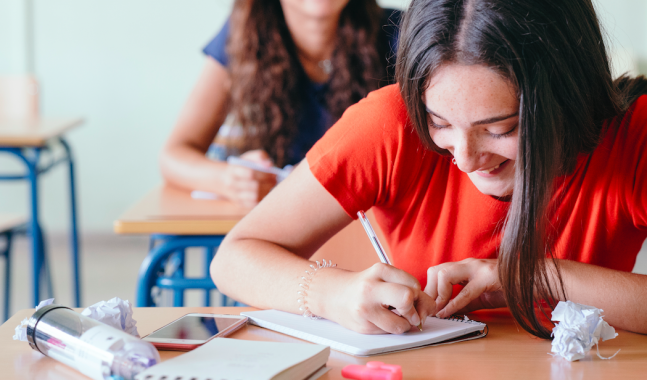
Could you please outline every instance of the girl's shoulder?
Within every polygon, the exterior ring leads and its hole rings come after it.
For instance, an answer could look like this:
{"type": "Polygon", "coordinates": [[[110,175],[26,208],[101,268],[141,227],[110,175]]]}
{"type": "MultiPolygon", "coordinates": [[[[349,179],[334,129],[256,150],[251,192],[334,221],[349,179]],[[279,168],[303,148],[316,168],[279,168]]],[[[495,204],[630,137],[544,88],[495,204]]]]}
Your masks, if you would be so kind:
{"type": "Polygon", "coordinates": [[[347,109],[340,119],[315,145],[306,155],[311,171],[318,180],[339,202],[351,216],[357,211],[398,199],[420,180],[420,173],[434,169],[439,156],[425,148],[417,134],[409,118],[397,84],[384,87],[371,93],[364,99],[347,109]]]}
{"type": "Polygon", "coordinates": [[[626,149],[643,148],[647,147],[647,116],[647,95],[642,95],[635,100],[628,108],[625,112],[605,122],[604,131],[600,145],[604,149],[613,149],[620,152],[626,149]]]}

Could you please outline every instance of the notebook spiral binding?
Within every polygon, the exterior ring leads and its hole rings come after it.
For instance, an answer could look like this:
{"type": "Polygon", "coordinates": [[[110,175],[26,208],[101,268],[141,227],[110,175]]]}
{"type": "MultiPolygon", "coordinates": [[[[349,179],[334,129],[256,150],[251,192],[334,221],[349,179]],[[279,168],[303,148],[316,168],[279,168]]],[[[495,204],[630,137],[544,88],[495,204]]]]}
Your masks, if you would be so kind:
{"type": "Polygon", "coordinates": [[[454,314],[449,317],[443,319],[459,322],[474,324],[482,324],[484,325],[484,329],[480,332],[474,333],[476,334],[474,335],[479,334],[473,338],[465,339],[468,340],[473,339],[478,337],[478,338],[487,336],[489,331],[488,325],[476,320],[468,319],[464,316],[454,314]]]}
{"type": "Polygon", "coordinates": [[[466,323],[482,323],[482,322],[465,318],[465,316],[457,315],[458,314],[454,314],[449,317],[443,319],[454,321],[466,323]]]}

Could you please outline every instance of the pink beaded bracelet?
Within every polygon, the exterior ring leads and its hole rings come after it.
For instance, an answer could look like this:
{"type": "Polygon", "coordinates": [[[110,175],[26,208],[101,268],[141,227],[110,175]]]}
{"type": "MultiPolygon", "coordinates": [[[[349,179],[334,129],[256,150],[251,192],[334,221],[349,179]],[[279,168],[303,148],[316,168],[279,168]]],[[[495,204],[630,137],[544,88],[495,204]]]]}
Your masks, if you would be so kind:
{"type": "Polygon", "coordinates": [[[312,281],[315,275],[319,270],[327,268],[335,268],[338,264],[333,264],[330,259],[327,263],[325,259],[323,259],[322,262],[316,261],[316,267],[314,263],[310,265],[311,271],[307,270],[305,271],[306,275],[301,277],[302,282],[298,284],[300,288],[297,293],[300,297],[296,301],[300,303],[299,309],[304,317],[312,319],[320,319],[322,318],[314,314],[309,310],[306,297],[307,297],[307,290],[309,290],[309,285],[312,281]]]}

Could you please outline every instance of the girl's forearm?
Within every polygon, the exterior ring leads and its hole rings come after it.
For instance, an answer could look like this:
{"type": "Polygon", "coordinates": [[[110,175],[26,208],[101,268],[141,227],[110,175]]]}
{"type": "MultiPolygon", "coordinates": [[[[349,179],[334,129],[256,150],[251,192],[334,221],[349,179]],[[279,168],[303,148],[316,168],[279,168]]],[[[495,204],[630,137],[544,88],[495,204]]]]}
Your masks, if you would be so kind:
{"type": "Polygon", "coordinates": [[[647,335],[647,291],[647,275],[624,272],[568,260],[558,260],[565,288],[567,299],[577,303],[593,306],[604,310],[604,318],[611,326],[647,335]]]}
{"type": "MultiPolygon", "coordinates": [[[[255,307],[277,309],[289,312],[300,314],[298,298],[299,284],[304,282],[301,278],[306,275],[305,270],[311,271],[310,266],[312,262],[296,255],[277,245],[266,241],[251,239],[231,240],[225,239],[211,266],[211,275],[219,290],[225,294],[239,301],[255,307]]],[[[313,288],[306,298],[312,313],[323,314],[326,309],[326,297],[334,292],[340,283],[345,271],[337,269],[323,269],[315,275],[318,292],[313,288]]]]}

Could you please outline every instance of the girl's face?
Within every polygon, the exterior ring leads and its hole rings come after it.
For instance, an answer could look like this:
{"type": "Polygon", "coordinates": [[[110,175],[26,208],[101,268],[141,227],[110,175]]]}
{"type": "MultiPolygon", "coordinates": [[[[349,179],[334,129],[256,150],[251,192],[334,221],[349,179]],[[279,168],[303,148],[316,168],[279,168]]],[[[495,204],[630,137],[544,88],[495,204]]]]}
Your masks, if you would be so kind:
{"type": "Polygon", "coordinates": [[[514,87],[497,73],[485,66],[477,65],[447,64],[437,70],[425,92],[425,102],[429,118],[429,130],[431,138],[438,147],[448,150],[454,157],[457,167],[467,174],[478,190],[485,194],[500,197],[512,194],[518,143],[519,102],[514,87]]]}
{"type": "Polygon", "coordinates": [[[284,10],[288,9],[305,17],[316,18],[321,18],[338,17],[346,6],[350,0],[280,0],[282,6],[284,10]]]}

